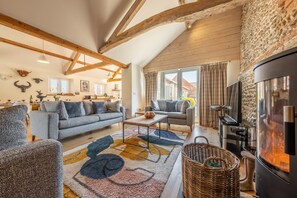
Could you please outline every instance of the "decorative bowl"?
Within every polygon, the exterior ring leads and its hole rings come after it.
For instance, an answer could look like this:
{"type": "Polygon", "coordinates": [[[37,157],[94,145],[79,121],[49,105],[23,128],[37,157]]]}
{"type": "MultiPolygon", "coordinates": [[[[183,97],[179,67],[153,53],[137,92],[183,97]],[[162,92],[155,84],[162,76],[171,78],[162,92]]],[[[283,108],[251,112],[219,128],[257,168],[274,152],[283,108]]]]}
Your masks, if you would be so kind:
{"type": "Polygon", "coordinates": [[[147,113],[146,111],[144,115],[146,119],[151,119],[155,117],[155,113],[151,111],[147,111],[147,113]]]}

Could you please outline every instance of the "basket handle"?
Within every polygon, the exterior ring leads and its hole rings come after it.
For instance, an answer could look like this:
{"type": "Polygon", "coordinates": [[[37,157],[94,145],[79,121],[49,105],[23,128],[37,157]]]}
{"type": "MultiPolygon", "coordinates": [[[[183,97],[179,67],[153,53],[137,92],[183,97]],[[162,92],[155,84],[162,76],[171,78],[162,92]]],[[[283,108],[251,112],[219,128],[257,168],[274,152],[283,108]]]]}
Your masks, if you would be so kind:
{"type": "Polygon", "coordinates": [[[223,168],[225,171],[227,168],[227,164],[226,160],[222,159],[224,158],[214,157],[210,157],[208,158],[204,161],[203,166],[208,166],[208,164],[207,163],[211,160],[217,160],[223,162],[224,165],[223,168]]]}
{"type": "Polygon", "coordinates": [[[199,138],[205,139],[206,143],[209,144],[209,143],[208,139],[204,136],[196,136],[194,139],[194,143],[198,143],[195,141],[199,138]]]}

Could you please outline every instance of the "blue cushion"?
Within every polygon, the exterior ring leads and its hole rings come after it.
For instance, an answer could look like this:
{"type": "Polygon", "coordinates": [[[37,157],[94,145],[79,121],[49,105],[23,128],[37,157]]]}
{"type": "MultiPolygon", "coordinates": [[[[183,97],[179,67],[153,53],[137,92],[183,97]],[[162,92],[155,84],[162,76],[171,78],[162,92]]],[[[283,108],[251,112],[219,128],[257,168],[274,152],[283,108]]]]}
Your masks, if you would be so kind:
{"type": "Polygon", "coordinates": [[[67,111],[69,118],[78,117],[83,116],[84,114],[83,103],[81,102],[64,102],[65,107],[67,111]]]}
{"type": "Polygon", "coordinates": [[[159,105],[157,101],[151,100],[151,107],[153,111],[160,111],[160,109],[159,105]]]}
{"type": "Polygon", "coordinates": [[[105,102],[103,101],[101,102],[93,102],[94,111],[96,114],[105,113],[106,111],[105,102]]]}
{"type": "Polygon", "coordinates": [[[166,101],[166,111],[169,112],[176,112],[176,105],[177,101],[166,101]]]}

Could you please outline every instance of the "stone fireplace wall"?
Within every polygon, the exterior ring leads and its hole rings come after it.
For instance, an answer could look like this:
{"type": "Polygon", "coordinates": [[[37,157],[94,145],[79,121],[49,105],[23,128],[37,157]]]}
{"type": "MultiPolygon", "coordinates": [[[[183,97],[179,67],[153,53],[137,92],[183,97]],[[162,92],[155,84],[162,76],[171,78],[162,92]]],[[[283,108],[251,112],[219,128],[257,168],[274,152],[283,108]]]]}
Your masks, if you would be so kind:
{"type": "Polygon", "coordinates": [[[243,7],[242,19],[241,46],[241,70],[240,79],[242,82],[243,96],[242,106],[243,112],[243,120],[252,121],[256,118],[256,87],[254,83],[254,79],[253,68],[256,63],[270,56],[297,46],[297,0],[253,0],[243,7]]]}

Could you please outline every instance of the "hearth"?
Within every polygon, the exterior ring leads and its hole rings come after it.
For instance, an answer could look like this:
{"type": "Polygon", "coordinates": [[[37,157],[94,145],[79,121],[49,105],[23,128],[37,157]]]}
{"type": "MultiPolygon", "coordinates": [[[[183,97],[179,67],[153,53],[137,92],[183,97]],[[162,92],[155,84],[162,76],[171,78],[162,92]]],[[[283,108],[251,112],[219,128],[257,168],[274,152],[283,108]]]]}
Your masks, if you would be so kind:
{"type": "Polygon", "coordinates": [[[255,74],[255,82],[257,86],[257,133],[258,137],[256,163],[256,184],[257,194],[262,198],[291,198],[297,196],[297,163],[296,148],[295,144],[296,140],[294,124],[291,136],[285,132],[284,117],[284,106],[293,106],[297,107],[297,48],[296,48],[269,58],[257,64],[254,70],[255,74]]]}

